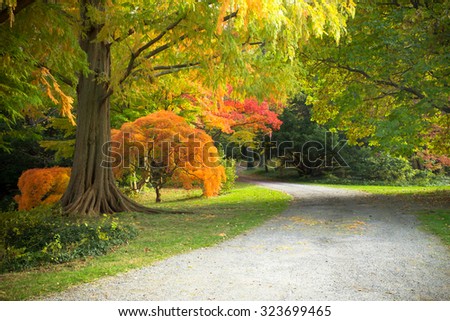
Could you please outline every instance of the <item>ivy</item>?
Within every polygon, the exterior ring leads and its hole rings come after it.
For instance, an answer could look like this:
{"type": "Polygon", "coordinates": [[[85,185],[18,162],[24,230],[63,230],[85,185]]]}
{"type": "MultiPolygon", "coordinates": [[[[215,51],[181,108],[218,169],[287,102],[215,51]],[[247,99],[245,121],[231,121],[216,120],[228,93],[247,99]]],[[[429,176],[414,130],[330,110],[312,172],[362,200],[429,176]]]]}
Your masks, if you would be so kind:
{"type": "Polygon", "coordinates": [[[124,224],[116,217],[104,215],[101,219],[85,220],[78,220],[58,214],[56,208],[52,209],[48,207],[40,207],[30,211],[12,212],[2,213],[0,220],[0,272],[16,271],[49,264],[57,264],[91,256],[105,255],[111,248],[125,243],[136,236],[137,232],[135,228],[124,224]]]}

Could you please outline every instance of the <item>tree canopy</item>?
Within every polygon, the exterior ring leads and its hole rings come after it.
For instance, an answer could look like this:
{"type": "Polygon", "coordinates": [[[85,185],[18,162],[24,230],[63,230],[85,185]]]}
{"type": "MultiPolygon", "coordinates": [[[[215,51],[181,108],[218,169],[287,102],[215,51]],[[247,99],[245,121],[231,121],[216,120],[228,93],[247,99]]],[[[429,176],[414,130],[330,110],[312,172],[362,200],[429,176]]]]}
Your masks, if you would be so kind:
{"type": "MultiPolygon", "coordinates": [[[[262,1],[243,0],[229,1],[169,1],[147,0],[130,2],[93,0],[67,1],[52,3],[41,1],[12,1],[2,2],[3,13],[9,18],[2,18],[2,43],[14,44],[2,49],[4,83],[15,81],[0,92],[0,97],[11,97],[12,91],[18,96],[2,106],[2,115],[28,116],[27,107],[39,105],[45,107],[54,104],[60,104],[62,113],[71,118],[70,106],[74,101],[77,124],[73,165],[69,186],[61,201],[66,211],[81,214],[143,209],[122,196],[115,186],[111,170],[101,168],[102,148],[109,138],[111,105],[147,108],[147,101],[161,88],[174,87],[181,83],[199,83],[211,89],[220,97],[227,85],[234,86],[236,96],[250,93],[259,98],[286,98],[290,90],[294,88],[298,65],[294,63],[297,50],[310,38],[328,33],[338,41],[345,29],[346,19],[354,13],[354,3],[350,0],[345,2],[334,0],[305,2],[268,0],[262,1]]],[[[15,120],[4,116],[5,126],[10,126],[15,120]]]]}
{"type": "Polygon", "coordinates": [[[111,137],[111,127],[118,128],[162,109],[184,118],[191,125],[208,131],[213,135],[219,133],[233,134],[238,138],[278,129],[281,125],[277,115],[288,98],[300,92],[306,94],[313,120],[337,132],[345,132],[351,143],[372,145],[403,156],[444,157],[449,154],[449,65],[450,3],[444,0],[399,0],[383,2],[375,0],[346,1],[332,0],[297,1],[281,0],[142,0],[130,2],[119,0],[68,0],[54,1],[32,0],[0,0],[0,150],[12,153],[17,137],[52,137],[41,142],[41,146],[58,152],[58,157],[69,157],[74,149],[70,182],[61,202],[65,210],[78,215],[127,211],[148,211],[122,195],[115,183],[111,169],[100,166],[112,150],[105,147],[111,137]],[[70,139],[70,143],[60,143],[57,138],[70,139]]]}
{"type": "Polygon", "coordinates": [[[438,155],[448,155],[450,151],[449,140],[449,84],[450,20],[449,15],[450,5],[449,1],[409,1],[403,0],[382,2],[370,0],[359,0],[356,16],[348,24],[348,32],[336,46],[331,40],[312,40],[302,53],[302,61],[307,67],[308,72],[303,85],[309,95],[308,102],[313,105],[313,118],[320,123],[345,131],[352,143],[363,143],[368,137],[371,145],[378,146],[400,155],[409,155],[422,149],[427,149],[438,155]]]}

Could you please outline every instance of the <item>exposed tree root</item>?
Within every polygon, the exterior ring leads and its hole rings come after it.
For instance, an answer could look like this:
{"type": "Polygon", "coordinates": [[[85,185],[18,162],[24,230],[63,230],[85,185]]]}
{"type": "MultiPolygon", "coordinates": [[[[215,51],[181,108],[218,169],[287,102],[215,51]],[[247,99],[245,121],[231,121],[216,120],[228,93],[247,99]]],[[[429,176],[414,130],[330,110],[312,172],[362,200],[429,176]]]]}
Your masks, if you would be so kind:
{"type": "Polygon", "coordinates": [[[107,214],[122,212],[135,212],[152,214],[173,213],[182,213],[180,212],[167,211],[156,209],[152,209],[137,203],[126,196],[113,184],[108,184],[108,190],[103,189],[95,193],[92,186],[86,191],[78,196],[73,198],[69,196],[64,198],[62,201],[62,205],[65,213],[78,216],[97,215],[100,213],[107,214]]]}

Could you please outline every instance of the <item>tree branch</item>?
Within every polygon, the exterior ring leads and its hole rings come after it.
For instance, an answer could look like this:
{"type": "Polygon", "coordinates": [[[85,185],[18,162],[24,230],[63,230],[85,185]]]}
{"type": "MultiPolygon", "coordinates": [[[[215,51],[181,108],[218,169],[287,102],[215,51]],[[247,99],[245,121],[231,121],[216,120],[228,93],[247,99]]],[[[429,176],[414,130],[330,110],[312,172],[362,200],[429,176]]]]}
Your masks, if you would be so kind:
{"type": "Polygon", "coordinates": [[[414,95],[418,98],[420,99],[424,99],[425,97],[425,95],[417,89],[405,86],[400,85],[390,80],[372,80],[377,84],[379,84],[393,87],[406,92],[410,93],[414,95]]]}
{"type": "Polygon", "coordinates": [[[387,93],[382,93],[381,95],[374,97],[364,99],[363,101],[370,101],[379,100],[389,96],[393,96],[397,93],[395,92],[385,92],[387,93]]]}
{"type": "Polygon", "coordinates": [[[166,75],[175,73],[183,69],[174,69],[172,70],[167,70],[156,74],[152,77],[156,78],[166,75]]]}
{"type": "Polygon", "coordinates": [[[127,34],[121,37],[115,38],[112,40],[116,43],[118,43],[124,40],[128,37],[134,34],[135,33],[135,29],[134,28],[130,28],[127,33],[127,34]]]}
{"type": "Polygon", "coordinates": [[[401,85],[390,80],[385,80],[375,79],[365,71],[361,69],[354,68],[347,65],[342,65],[333,60],[329,59],[321,59],[321,61],[327,64],[331,67],[342,69],[352,72],[361,74],[363,76],[367,79],[377,84],[382,85],[393,87],[398,89],[412,94],[420,99],[424,99],[425,95],[417,89],[410,87],[401,85]]]}
{"type": "Polygon", "coordinates": [[[158,70],[167,70],[180,69],[187,68],[199,65],[201,63],[197,62],[195,63],[189,63],[173,65],[161,66],[157,66],[153,68],[151,69],[155,71],[158,70]]]}
{"type": "Polygon", "coordinates": [[[67,85],[71,87],[74,87],[74,83],[67,77],[49,68],[43,64],[42,63],[38,63],[37,66],[39,68],[43,68],[47,69],[50,73],[58,78],[67,85]]]}
{"type": "MultiPolygon", "coordinates": [[[[17,14],[24,9],[35,2],[37,1],[35,0],[18,0],[15,8],[13,11],[14,14],[17,14]]],[[[10,19],[10,11],[9,7],[6,8],[0,11],[0,24],[2,24],[10,19]]]]}
{"type": "MultiPolygon", "coordinates": [[[[427,99],[426,95],[418,89],[411,87],[402,85],[395,82],[389,79],[387,80],[379,79],[375,79],[365,71],[361,69],[354,68],[347,65],[342,65],[335,61],[331,59],[319,59],[320,62],[325,63],[328,67],[334,68],[343,69],[351,72],[358,73],[365,77],[368,80],[372,82],[377,85],[381,85],[390,87],[412,94],[415,98],[420,99],[427,99]]],[[[444,104],[442,105],[437,105],[433,99],[429,99],[432,106],[440,110],[445,113],[450,113],[450,106],[444,104]]],[[[393,93],[390,94],[393,95],[393,93]]]]}
{"type": "Polygon", "coordinates": [[[167,33],[169,31],[175,28],[186,16],[187,15],[184,15],[164,29],[160,34],[141,47],[135,52],[135,56],[137,57],[144,51],[150,47],[164,37],[167,33]]]}
{"type": "MultiPolygon", "coordinates": [[[[134,34],[135,34],[136,31],[134,27],[132,27],[128,30],[127,34],[121,36],[113,39],[116,43],[120,42],[126,39],[130,36],[134,34]]],[[[144,26],[150,26],[156,22],[149,20],[144,20],[144,26]]],[[[179,12],[176,12],[174,13],[175,17],[176,17],[180,16],[179,12]]],[[[165,17],[164,20],[169,20],[169,17],[165,17]]],[[[180,18],[183,19],[186,15],[180,18]]],[[[173,29],[175,26],[172,28],[173,29]]],[[[167,30],[166,28],[165,30],[167,30]]]]}
{"type": "MultiPolygon", "coordinates": [[[[163,38],[166,33],[174,28],[186,17],[184,16],[178,19],[167,27],[157,36],[138,49],[136,52],[132,52],[127,68],[124,74],[120,80],[118,85],[121,85],[132,73],[133,69],[137,67],[135,63],[136,59],[146,50],[163,38]]],[[[167,44],[154,50],[157,54],[156,50],[161,49],[159,51],[166,50],[161,48],[167,45],[167,44]]],[[[112,93],[112,89],[107,93],[109,97],[112,93]]]]}
{"type": "MultiPolygon", "coordinates": [[[[181,17],[181,18],[170,25],[162,32],[160,34],[145,45],[138,49],[135,54],[136,58],[144,51],[163,38],[166,33],[170,30],[174,29],[186,16],[181,17]]],[[[153,50],[144,56],[145,59],[149,59],[164,51],[168,49],[177,43],[181,42],[187,38],[188,38],[188,34],[183,34],[179,38],[175,40],[165,44],[153,50]]],[[[238,12],[239,11],[234,11],[236,12],[231,13],[223,18],[223,22],[225,22],[236,17],[238,12]]],[[[204,30],[205,29],[198,29],[197,32],[204,30]]],[[[136,67],[138,66],[133,66],[136,67]]]]}
{"type": "MultiPolygon", "coordinates": [[[[121,79],[119,81],[119,85],[122,85],[131,74],[133,74],[133,70],[140,65],[135,63],[137,58],[145,51],[162,39],[167,33],[169,31],[173,29],[180,24],[181,21],[186,18],[186,14],[178,19],[168,26],[159,34],[154,38],[141,47],[136,51],[131,53],[131,56],[125,72],[121,79]]],[[[145,59],[149,59],[170,48],[176,44],[188,38],[188,34],[183,34],[175,40],[162,45],[146,54],[144,57],[145,59]]],[[[180,68],[173,68],[175,69],[166,70],[162,72],[155,75],[155,77],[158,77],[179,71],[180,68]]],[[[223,18],[223,23],[234,18],[237,17],[238,11],[236,11],[229,14],[223,18]]],[[[183,68],[192,67],[200,64],[198,63],[194,63],[188,64],[183,68]]],[[[113,92],[111,87],[106,96],[109,97],[113,92]]],[[[198,29],[197,32],[204,30],[205,29],[198,29]]]]}
{"type": "Polygon", "coordinates": [[[145,59],[149,59],[166,50],[173,46],[173,45],[182,41],[188,37],[186,34],[181,36],[178,39],[171,42],[165,44],[155,49],[144,56],[145,59]]]}

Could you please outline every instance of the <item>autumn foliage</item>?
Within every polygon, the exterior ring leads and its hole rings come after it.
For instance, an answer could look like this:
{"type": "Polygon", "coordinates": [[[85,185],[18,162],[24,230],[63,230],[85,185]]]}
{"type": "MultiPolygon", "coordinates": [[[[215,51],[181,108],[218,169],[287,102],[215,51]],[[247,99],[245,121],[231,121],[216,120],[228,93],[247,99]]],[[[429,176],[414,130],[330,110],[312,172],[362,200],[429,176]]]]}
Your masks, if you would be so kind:
{"type": "Polygon", "coordinates": [[[50,168],[40,168],[30,169],[22,173],[19,179],[18,184],[21,194],[22,195],[16,195],[14,199],[18,204],[20,210],[28,210],[42,204],[52,204],[58,201],[62,196],[69,182],[71,170],[70,168],[56,167],[50,168]]]}
{"type": "Polygon", "coordinates": [[[140,180],[137,187],[141,187],[145,183],[150,183],[156,189],[158,195],[159,190],[169,178],[173,181],[182,183],[185,189],[193,188],[193,184],[198,183],[202,186],[204,196],[208,197],[218,195],[221,187],[221,183],[225,181],[225,168],[219,163],[219,155],[211,137],[202,130],[190,126],[185,119],[170,111],[159,111],[157,112],[122,125],[120,130],[112,130],[112,141],[116,143],[112,150],[112,156],[117,159],[121,158],[121,164],[114,164],[114,173],[118,177],[128,174],[134,175],[139,174],[140,180]]]}
{"type": "Polygon", "coordinates": [[[270,109],[270,105],[267,101],[259,102],[254,98],[248,98],[243,101],[226,99],[220,109],[210,114],[209,119],[215,117],[217,121],[221,123],[222,130],[227,133],[230,133],[238,129],[245,129],[254,132],[259,130],[267,133],[279,129],[282,123],[278,118],[278,114],[270,109]]]}
{"type": "Polygon", "coordinates": [[[269,133],[280,129],[282,122],[278,117],[284,107],[278,102],[272,99],[270,100],[259,101],[255,98],[237,99],[232,99],[231,97],[233,90],[232,86],[228,86],[228,90],[217,91],[220,93],[214,93],[205,89],[197,88],[199,95],[189,94],[182,94],[182,98],[191,103],[192,105],[201,107],[202,111],[200,117],[201,121],[205,127],[211,129],[213,128],[218,129],[224,133],[230,134],[242,130],[249,131],[254,133],[261,131],[265,133],[269,133]]]}

